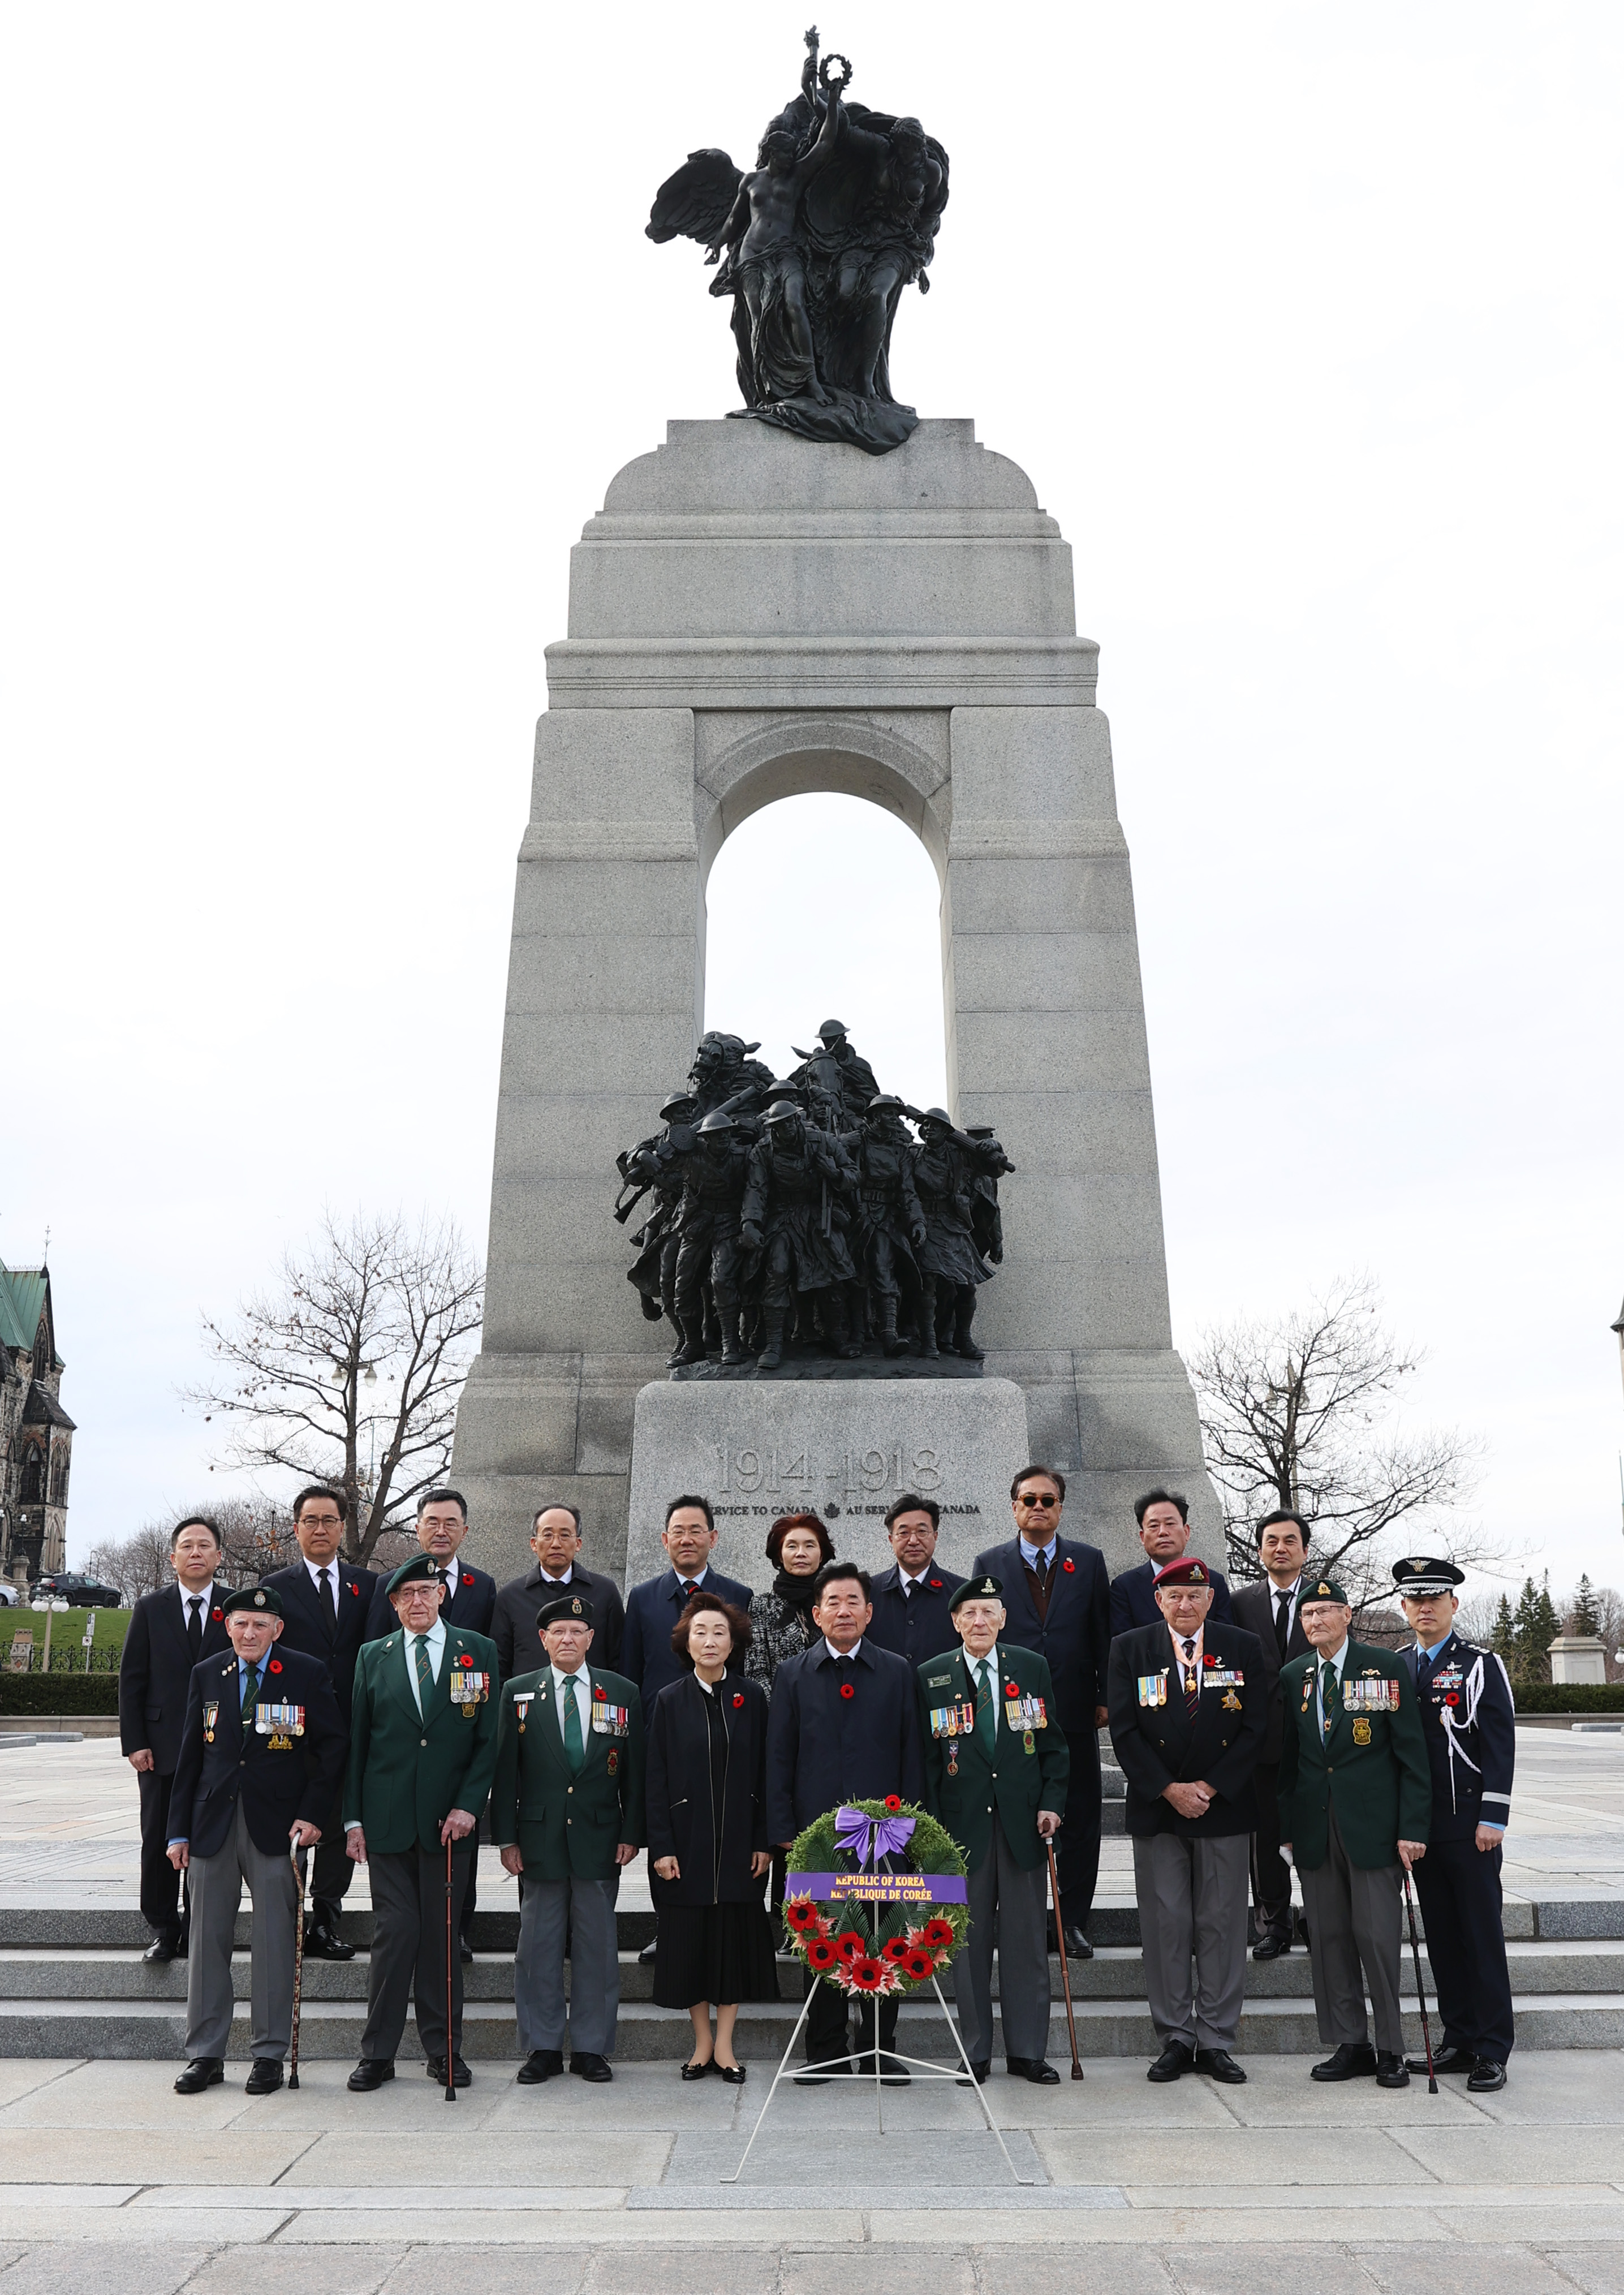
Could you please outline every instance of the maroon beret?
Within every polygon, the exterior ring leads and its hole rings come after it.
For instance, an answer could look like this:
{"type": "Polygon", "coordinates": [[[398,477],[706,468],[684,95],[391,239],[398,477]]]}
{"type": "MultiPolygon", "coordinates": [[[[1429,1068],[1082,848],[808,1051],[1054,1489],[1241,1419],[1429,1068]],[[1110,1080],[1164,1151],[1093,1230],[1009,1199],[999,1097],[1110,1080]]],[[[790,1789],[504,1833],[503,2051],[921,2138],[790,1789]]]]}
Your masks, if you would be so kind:
{"type": "Polygon", "coordinates": [[[1155,1572],[1153,1584],[1155,1588],[1186,1585],[1210,1586],[1212,1579],[1210,1570],[1197,1556],[1188,1556],[1177,1559],[1164,1565],[1155,1572]]]}

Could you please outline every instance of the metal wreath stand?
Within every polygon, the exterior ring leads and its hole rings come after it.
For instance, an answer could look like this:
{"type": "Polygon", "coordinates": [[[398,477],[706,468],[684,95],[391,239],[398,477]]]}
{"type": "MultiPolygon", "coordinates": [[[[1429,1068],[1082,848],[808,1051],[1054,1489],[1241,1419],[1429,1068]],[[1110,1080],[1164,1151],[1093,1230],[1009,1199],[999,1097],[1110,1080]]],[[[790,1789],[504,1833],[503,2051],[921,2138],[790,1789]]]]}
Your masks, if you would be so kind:
{"type": "MultiPolygon", "coordinates": [[[[917,2073],[969,2086],[1016,2185],[1029,2185],[1037,2180],[1019,2175],[980,2083],[975,2079],[961,2034],[942,1991],[938,1975],[933,1970],[930,1987],[957,2047],[960,2070],[940,2062],[880,2050],[877,2019],[879,1994],[869,1995],[876,2004],[875,2046],[872,2049],[878,2134],[884,2137],[882,2054],[888,2054],[917,2073]]],[[[821,1973],[806,1996],[738,2167],[719,2179],[722,2184],[738,2184],[771,2108],[779,2083],[790,2073],[791,2059],[819,1986],[830,1981],[821,1973]]],[[[879,1957],[878,1907],[889,1901],[910,1901],[899,1891],[896,1900],[875,1894],[871,1887],[841,1900],[850,1915],[862,1907],[874,1958],[879,1957]]],[[[890,1852],[882,1849],[876,1856],[875,1844],[885,1819],[862,1818],[869,1832],[868,1854],[862,1858],[875,1882],[894,1871],[890,1852]]],[[[803,2066],[802,2074],[830,2073],[840,2067],[856,2067],[862,2060],[857,2053],[845,2054],[803,2066]]],[[[861,1810],[841,1809],[836,1822],[861,1816],[861,1810]]],[[[790,1893],[790,1881],[817,1877],[791,1874],[786,1884],[787,1900],[790,1893]]]]}

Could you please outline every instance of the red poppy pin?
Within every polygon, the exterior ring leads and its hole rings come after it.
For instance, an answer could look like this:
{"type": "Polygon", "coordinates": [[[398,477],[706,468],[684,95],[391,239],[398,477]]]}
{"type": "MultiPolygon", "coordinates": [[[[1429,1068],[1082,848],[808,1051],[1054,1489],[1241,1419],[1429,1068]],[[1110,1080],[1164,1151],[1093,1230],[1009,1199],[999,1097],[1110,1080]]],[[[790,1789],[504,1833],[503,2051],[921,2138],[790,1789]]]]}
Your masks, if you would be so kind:
{"type": "Polygon", "coordinates": [[[1073,1560],[1070,1557],[1065,1557],[1062,1566],[1065,1572],[1069,1574],[1073,1573],[1075,1565],[1073,1560]]]}
{"type": "Polygon", "coordinates": [[[273,1658],[270,1662],[268,1670],[273,1674],[280,1674],[282,1670],[282,1662],[273,1658]]]}
{"type": "Polygon", "coordinates": [[[350,1583],[350,1590],[354,1597],[359,1598],[361,1595],[361,1589],[357,1580],[350,1583]]]}
{"type": "Polygon", "coordinates": [[[1459,1699],[1457,1694],[1451,1692],[1445,1695],[1443,1702],[1447,1706],[1454,1707],[1459,1704],[1459,1699]]]}
{"type": "Polygon", "coordinates": [[[893,1794],[885,1797],[884,1805],[887,1811],[894,1812],[900,1810],[902,1805],[901,1796],[893,1794]]]}
{"type": "Polygon", "coordinates": [[[1204,1654],[1204,1662],[1206,1667],[1216,1667],[1219,1662],[1218,1657],[1212,1654],[1204,1654]]]}
{"type": "Polygon", "coordinates": [[[928,1581],[931,1590],[942,1590],[943,1583],[941,1580],[934,1579],[928,1581]]]}
{"type": "Polygon", "coordinates": [[[734,1710],[741,1709],[745,1702],[742,1693],[734,1694],[731,1703],[734,1710]]]}
{"type": "Polygon", "coordinates": [[[840,1694],[844,1699],[852,1699],[854,1695],[854,1687],[850,1682],[840,1685],[840,1694]]]}
{"type": "Polygon", "coordinates": [[[221,1606],[216,1605],[211,1613],[211,1616],[214,1621],[223,1621],[223,1610],[221,1606]]]}
{"type": "Polygon", "coordinates": [[[1012,1680],[1007,1680],[1005,1686],[1006,1695],[1009,1697],[1016,1697],[1019,1695],[1018,1685],[1012,1680]]]}

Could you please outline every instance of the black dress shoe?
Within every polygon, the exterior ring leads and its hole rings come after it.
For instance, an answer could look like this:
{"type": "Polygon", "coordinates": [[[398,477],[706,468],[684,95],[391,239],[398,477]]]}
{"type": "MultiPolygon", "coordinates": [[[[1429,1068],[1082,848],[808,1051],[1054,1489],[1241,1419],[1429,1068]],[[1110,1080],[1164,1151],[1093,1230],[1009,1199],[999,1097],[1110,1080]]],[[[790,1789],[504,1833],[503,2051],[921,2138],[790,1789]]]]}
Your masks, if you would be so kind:
{"type": "Polygon", "coordinates": [[[1081,1924],[1068,1924],[1063,1931],[1067,1956],[1089,1961],[1094,1956],[1094,1948],[1081,1924]]]}
{"type": "Polygon", "coordinates": [[[281,2088],[283,2084],[283,2065],[280,2060],[256,2057],[252,2063],[249,2075],[245,2084],[245,2094],[256,2096],[268,2095],[281,2088]]]}
{"type": "MultiPolygon", "coordinates": [[[[974,2082],[978,2085],[984,2084],[990,2074],[991,2065],[989,2061],[977,2062],[972,2061],[969,2072],[974,2076],[974,2082]]],[[[971,2076],[962,2073],[958,2076],[957,2085],[967,2087],[972,2084],[971,2076]]]]}
{"type": "Polygon", "coordinates": [[[1410,2077],[1404,2057],[1391,2052],[1383,2052],[1377,2055],[1376,2073],[1377,2084],[1383,2088],[1397,2089],[1408,2087],[1410,2077]]]}
{"type": "Polygon", "coordinates": [[[197,2094],[214,2085],[224,2082],[224,2063],[222,2059],[208,2057],[191,2060],[174,2083],[175,2092],[183,2095],[197,2094]]]}
{"type": "Polygon", "coordinates": [[[369,2059],[363,2057],[349,2076],[347,2084],[349,2090],[360,2093],[372,2092],[396,2076],[394,2059],[369,2059]]]}
{"type": "Polygon", "coordinates": [[[685,2082],[697,2081],[706,2078],[712,2070],[714,2060],[706,2060],[701,2062],[685,2061],[681,2067],[681,2078],[685,2082]]]}
{"type": "Polygon", "coordinates": [[[178,1942],[159,1934],[142,1955],[143,1963],[149,1965],[166,1965],[181,1956],[178,1942]]]}
{"type": "MultiPolygon", "coordinates": [[[[1469,2075],[1479,2061],[1473,2052],[1451,2046],[1433,2056],[1432,2069],[1435,2075],[1469,2075]]],[[[1416,2075],[1426,2075],[1428,2067],[1425,2058],[1410,2056],[1407,2061],[1409,2070],[1416,2075]]]]}
{"type": "Polygon", "coordinates": [[[638,1964],[644,1966],[652,1965],[657,1956],[657,1939],[652,1940],[638,1953],[638,1964]]]}
{"type": "Polygon", "coordinates": [[[830,2071],[820,2070],[816,2071],[803,2071],[793,2076],[794,2084],[801,2087],[812,2087],[828,2084],[833,2075],[830,2071]]]}
{"type": "Polygon", "coordinates": [[[462,1965],[466,1966],[473,1964],[475,1956],[473,1949],[466,1938],[461,1938],[460,1941],[460,1959],[462,1965]]]}
{"type": "Polygon", "coordinates": [[[1267,1962],[1287,1954],[1293,1949],[1290,1938],[1272,1932],[1265,1933],[1253,1948],[1253,1961],[1267,1962]]]}
{"type": "Polygon", "coordinates": [[[726,2085],[738,2086],[744,2084],[747,2077],[747,2065],[737,2062],[731,2065],[721,2065],[713,2060],[713,2068],[726,2085]]]}
{"type": "Polygon", "coordinates": [[[1147,2077],[1152,2083],[1163,2084],[1177,2080],[1195,2062],[1195,2052],[1184,2044],[1171,2040],[1166,2045],[1156,2060],[1148,2069],[1147,2077]]]}
{"type": "Polygon", "coordinates": [[[1058,2083],[1060,2074],[1043,2059],[1006,2058],[1006,2069],[1008,2076],[1023,2078],[1032,2084],[1046,2085],[1058,2083]]]}
{"type": "Polygon", "coordinates": [[[1368,2043],[1339,2045],[1330,2058],[1312,2067],[1310,2076],[1315,2081],[1337,2082],[1375,2075],[1378,2068],[1375,2052],[1368,2043]]]}
{"type": "Polygon", "coordinates": [[[577,2052],[572,2054],[569,2066],[570,2072],[593,2083],[601,2085],[613,2079],[612,2069],[607,2058],[600,2054],[577,2052]]]}
{"type": "MultiPolygon", "coordinates": [[[[471,2072],[463,2059],[453,2052],[452,2062],[453,2086],[459,2090],[471,2086],[471,2072]]],[[[442,2087],[446,2084],[445,2059],[442,2056],[428,2058],[426,2063],[426,2075],[442,2087]]]]}
{"type": "Polygon", "coordinates": [[[347,1962],[355,1957],[355,1948],[343,1940],[335,1929],[324,1923],[312,1922],[307,1925],[304,1949],[306,1957],[338,1962],[347,1962]]]}
{"type": "Polygon", "coordinates": [[[1223,2049],[1198,2048],[1196,2053],[1194,2062],[1196,2070],[1223,2084],[1245,2084],[1248,2076],[1228,2051],[1223,2049]]]}
{"type": "Polygon", "coordinates": [[[539,2049],[532,2052],[516,2076],[518,2084],[526,2085],[542,2084],[551,2078],[562,2075],[565,2068],[561,2050],[539,2049]]]}
{"type": "Polygon", "coordinates": [[[1477,2061],[1466,2082],[1469,2091],[1481,2094],[1497,2092],[1506,2085],[1506,2069],[1505,2065],[1491,2059],[1484,2058],[1477,2061]]]}

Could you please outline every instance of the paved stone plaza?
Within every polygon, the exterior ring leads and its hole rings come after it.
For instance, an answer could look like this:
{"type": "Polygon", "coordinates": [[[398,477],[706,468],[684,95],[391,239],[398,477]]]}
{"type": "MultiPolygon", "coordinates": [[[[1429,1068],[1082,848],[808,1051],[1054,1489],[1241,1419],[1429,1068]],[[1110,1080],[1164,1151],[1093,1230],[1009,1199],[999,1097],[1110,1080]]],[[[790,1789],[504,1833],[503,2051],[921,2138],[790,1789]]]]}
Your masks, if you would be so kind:
{"type": "MultiPolygon", "coordinates": [[[[307,2061],[298,2093],[249,2102],[235,2063],[224,2087],[192,2100],[172,2095],[170,2062],[14,2055],[0,2063],[0,2270],[35,2291],[94,2274],[99,2295],[238,2285],[404,2294],[477,2269],[481,2291],[533,2284],[541,2246],[548,2286],[567,2295],[814,2295],[868,2248],[902,2295],[1077,2287],[1138,2295],[1316,2290],[1624,2295],[1624,2050],[1520,2050],[1503,2094],[1476,2099],[1453,2080],[1440,2094],[1312,2086],[1304,2055],[1247,2054],[1248,2087],[1149,2087],[1138,2058],[1089,2058],[1085,2081],[1041,2091],[995,2073],[985,2090],[1024,2185],[1016,2183],[968,2095],[941,2081],[885,2094],[882,2136],[872,2088],[781,2089],[740,2185],[724,2185],[762,2107],[770,2070],[757,2056],[744,2090],[679,2082],[674,2062],[622,2062],[612,2089],[516,2087],[514,2061],[478,2057],[474,2085],[453,2107],[412,2064],[375,2097],[347,2093],[347,2061],[307,2061]]],[[[7,1752],[0,1849],[0,1910],[133,1903],[135,1792],[112,1741],[7,1752]]],[[[1624,1737],[1520,1730],[1508,1929],[1566,1904],[1574,1933],[1614,1929],[1624,1891],[1624,1737]]],[[[1126,1842],[1106,1842],[1102,1902],[1127,1898],[1126,1842]]],[[[493,1870],[489,1902],[510,1904],[493,1870]]],[[[626,1901],[647,1902],[636,1872],[626,1901]]]]}

